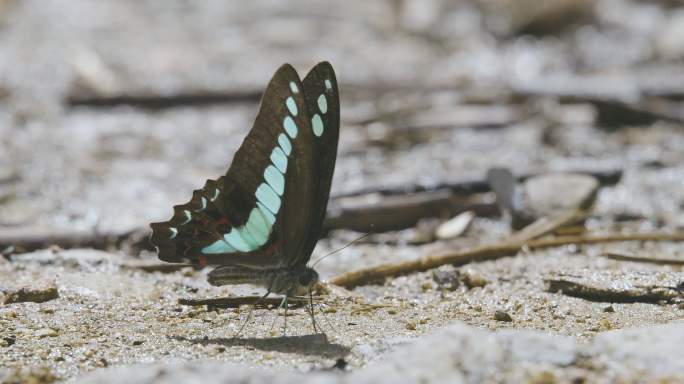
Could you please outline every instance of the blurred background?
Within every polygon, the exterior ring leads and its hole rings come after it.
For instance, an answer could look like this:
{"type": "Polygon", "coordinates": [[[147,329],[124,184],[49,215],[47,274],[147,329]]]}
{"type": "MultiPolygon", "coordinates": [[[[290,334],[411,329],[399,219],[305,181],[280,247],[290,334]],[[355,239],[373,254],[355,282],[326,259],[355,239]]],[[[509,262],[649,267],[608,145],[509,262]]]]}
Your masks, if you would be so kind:
{"type": "MultiPolygon", "coordinates": [[[[108,366],[207,359],[301,371],[353,369],[372,364],[394,347],[425,333],[452,330],[415,350],[384,359],[391,374],[462,375],[472,382],[613,382],[624,376],[637,382],[669,372],[681,373],[683,295],[681,243],[637,241],[586,245],[571,240],[566,246],[497,254],[387,280],[377,286],[364,281],[351,292],[334,285],[316,300],[328,337],[312,335],[309,314],[293,308],[286,338],[276,311],[256,310],[258,320],[249,324],[246,311],[222,310],[192,300],[259,294],[253,287],[209,286],[204,270],[160,263],[146,241],[150,222],[170,219],[173,205],[188,202],[194,189],[225,173],[235,152],[253,123],[263,89],[277,68],[287,61],[303,76],[316,63],[327,59],[336,70],[341,96],[341,137],[324,239],[318,243],[314,258],[344,247],[364,232],[374,233],[315,266],[324,279],[333,281],[345,272],[495,244],[531,222],[580,208],[587,218],[564,228],[566,234],[669,233],[684,229],[684,2],[672,0],[510,0],[240,1],[0,0],[0,255],[0,366],[22,371],[42,366],[50,382],[108,366]],[[230,338],[241,324],[248,324],[241,342],[230,338]],[[406,355],[424,362],[406,369],[406,355]]],[[[237,371],[230,366],[192,373],[207,378],[234,380],[237,371]]],[[[129,377],[176,378],[163,367],[157,375],[147,367],[129,377]]],[[[105,381],[95,378],[92,382],[122,382],[116,371],[105,381]]],[[[394,376],[378,373],[379,378],[391,383],[394,376]]]]}
{"type": "MultiPolygon", "coordinates": [[[[261,94],[271,75],[284,62],[292,63],[302,75],[318,61],[329,60],[335,67],[341,88],[342,136],[330,210],[346,208],[344,196],[356,196],[348,205],[377,203],[377,193],[363,199],[357,197],[377,190],[410,191],[469,181],[483,181],[490,167],[508,166],[516,176],[563,170],[618,173],[622,178],[617,187],[600,192],[596,210],[604,220],[638,220],[638,226],[681,226],[684,191],[681,184],[684,108],[684,7],[678,1],[575,1],[481,0],[477,1],[405,0],[335,2],[279,1],[3,1],[0,7],[0,231],[16,233],[35,231],[92,231],[117,235],[169,217],[172,205],[186,201],[194,188],[225,172],[233,154],[251,126],[261,94]]],[[[424,217],[450,217],[462,209],[458,207],[423,210],[386,227],[394,229],[410,228],[424,217]]],[[[330,226],[366,230],[367,224],[354,219],[330,226]]],[[[492,205],[491,195],[479,203],[492,205]]]]}

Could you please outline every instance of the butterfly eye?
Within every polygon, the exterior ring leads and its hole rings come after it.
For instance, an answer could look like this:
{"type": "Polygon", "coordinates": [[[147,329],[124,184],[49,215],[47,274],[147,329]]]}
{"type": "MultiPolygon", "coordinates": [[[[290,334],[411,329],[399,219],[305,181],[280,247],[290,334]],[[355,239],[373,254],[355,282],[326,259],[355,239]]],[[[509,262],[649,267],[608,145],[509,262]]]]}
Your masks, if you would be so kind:
{"type": "Polygon", "coordinates": [[[311,269],[305,271],[299,276],[298,281],[301,286],[307,287],[318,281],[318,275],[316,271],[311,269]]]}
{"type": "Polygon", "coordinates": [[[304,274],[299,277],[299,283],[301,286],[305,286],[305,287],[309,285],[311,281],[312,276],[311,275],[307,273],[308,274],[304,274]]]}

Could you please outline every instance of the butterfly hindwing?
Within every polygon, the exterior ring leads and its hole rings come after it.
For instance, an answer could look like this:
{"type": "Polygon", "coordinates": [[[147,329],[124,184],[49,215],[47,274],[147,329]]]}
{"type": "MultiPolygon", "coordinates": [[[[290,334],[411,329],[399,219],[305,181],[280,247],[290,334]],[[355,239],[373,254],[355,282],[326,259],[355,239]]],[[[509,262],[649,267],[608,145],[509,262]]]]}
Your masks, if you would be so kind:
{"type": "Polygon", "coordinates": [[[302,90],[302,84],[295,70],[286,63],[275,73],[265,92],[254,125],[238,150],[226,175],[216,180],[208,180],[203,188],[195,191],[190,202],[174,207],[174,215],[170,221],[152,224],[153,232],[151,242],[159,248],[159,259],[172,262],[186,262],[200,264],[235,264],[265,268],[284,264],[281,239],[293,236],[292,231],[283,225],[283,217],[302,208],[303,202],[298,198],[287,198],[293,196],[309,198],[311,194],[309,168],[306,164],[311,160],[311,147],[298,142],[309,139],[305,132],[309,132],[307,109],[302,90]],[[308,180],[300,184],[299,180],[308,180]]]}
{"type": "MultiPolygon", "coordinates": [[[[230,221],[231,215],[227,213],[233,204],[223,204],[229,199],[219,199],[220,196],[233,196],[232,202],[247,200],[246,196],[235,198],[239,193],[234,184],[228,181],[224,176],[216,180],[208,180],[203,188],[194,191],[192,199],[187,203],[174,206],[174,215],[169,221],[151,224],[153,230],[151,241],[158,249],[160,259],[169,262],[181,262],[195,264],[221,264],[224,259],[221,254],[203,253],[203,249],[223,237],[222,234],[229,233],[235,225],[230,221]]],[[[244,258],[255,256],[265,259],[273,256],[262,249],[250,252],[235,252],[233,261],[238,262],[244,258]]],[[[231,243],[221,242],[222,246],[227,250],[231,243]]]]}

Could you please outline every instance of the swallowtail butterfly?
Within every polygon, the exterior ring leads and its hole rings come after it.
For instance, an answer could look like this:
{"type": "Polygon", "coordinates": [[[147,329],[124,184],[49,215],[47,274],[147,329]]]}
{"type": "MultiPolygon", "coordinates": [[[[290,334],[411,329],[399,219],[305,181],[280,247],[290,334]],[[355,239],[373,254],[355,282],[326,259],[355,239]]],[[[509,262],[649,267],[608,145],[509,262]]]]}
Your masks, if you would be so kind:
{"type": "Polygon", "coordinates": [[[215,180],[208,180],[201,189],[195,190],[189,203],[174,206],[174,215],[169,221],[153,223],[151,241],[157,248],[160,260],[168,262],[217,266],[208,275],[209,284],[218,285],[249,283],[265,287],[268,292],[292,296],[309,292],[318,279],[318,273],[307,265],[322,230],[336,158],[339,132],[339,102],[337,82],[332,66],[327,62],[320,62],[301,80],[292,66],[287,64],[280,67],[268,84],[253,126],[236,153],[227,173],[215,180]]]}

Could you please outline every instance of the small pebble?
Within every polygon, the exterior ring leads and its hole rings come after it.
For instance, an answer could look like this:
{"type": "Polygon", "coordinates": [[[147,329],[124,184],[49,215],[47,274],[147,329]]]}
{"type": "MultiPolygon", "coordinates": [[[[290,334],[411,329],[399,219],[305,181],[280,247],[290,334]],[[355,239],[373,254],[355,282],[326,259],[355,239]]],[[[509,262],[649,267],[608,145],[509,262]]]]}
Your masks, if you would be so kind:
{"type": "Polygon", "coordinates": [[[494,314],[494,319],[498,321],[507,322],[512,322],[513,320],[511,316],[507,312],[501,311],[496,311],[494,314]]]}
{"type": "Polygon", "coordinates": [[[460,285],[459,277],[457,273],[452,270],[448,271],[436,270],[432,272],[432,279],[440,288],[452,291],[457,289],[460,285]]]}
{"type": "Polygon", "coordinates": [[[0,317],[5,318],[17,318],[17,312],[11,309],[7,309],[9,310],[4,310],[0,311],[0,317]]]}
{"type": "Polygon", "coordinates": [[[406,324],[406,329],[411,330],[416,330],[416,324],[413,322],[409,322],[407,323],[406,324]]]}
{"type": "Polygon", "coordinates": [[[599,321],[598,327],[600,331],[604,331],[611,330],[613,329],[613,325],[609,320],[604,318],[599,321]]]}
{"type": "Polygon", "coordinates": [[[597,179],[592,176],[580,174],[557,173],[534,176],[528,179],[523,184],[523,199],[525,207],[522,209],[530,211],[531,216],[537,218],[555,214],[569,209],[582,208],[586,209],[592,206],[596,198],[600,185],[597,179]]]}
{"type": "Polygon", "coordinates": [[[40,338],[47,337],[54,337],[58,336],[58,332],[55,330],[51,328],[45,328],[37,330],[34,334],[35,336],[40,338]]]}
{"type": "Polygon", "coordinates": [[[558,381],[554,374],[550,371],[543,370],[533,374],[529,377],[527,382],[533,384],[553,384],[558,382],[558,381]]]}
{"type": "Polygon", "coordinates": [[[466,286],[470,289],[476,288],[480,288],[486,286],[488,282],[483,276],[471,270],[465,270],[461,275],[461,279],[466,286]]]}
{"type": "Polygon", "coordinates": [[[436,229],[436,235],[438,239],[444,240],[454,238],[460,236],[467,230],[476,215],[471,211],[466,211],[443,223],[436,229]]]}
{"type": "Polygon", "coordinates": [[[421,284],[421,288],[423,292],[426,292],[432,289],[433,289],[433,285],[429,282],[424,282],[426,283],[421,284]]]}

